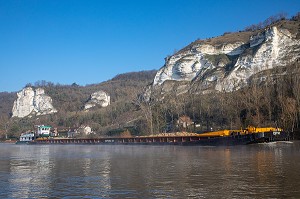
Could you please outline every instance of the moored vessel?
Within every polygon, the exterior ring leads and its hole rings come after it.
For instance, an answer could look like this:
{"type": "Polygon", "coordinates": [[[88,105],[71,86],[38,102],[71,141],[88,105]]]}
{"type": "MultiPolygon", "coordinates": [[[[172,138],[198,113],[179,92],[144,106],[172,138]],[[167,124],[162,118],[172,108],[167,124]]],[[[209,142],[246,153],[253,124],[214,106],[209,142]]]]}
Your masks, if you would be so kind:
{"type": "Polygon", "coordinates": [[[288,132],[284,132],[281,128],[266,127],[262,128],[248,127],[249,128],[238,130],[224,130],[204,133],[200,134],[191,133],[177,134],[179,133],[171,134],[163,134],[148,136],[141,136],[115,137],[93,138],[68,138],[40,137],[28,144],[128,144],[135,145],[133,144],[148,145],[162,145],[166,144],[173,145],[192,145],[215,146],[244,145],[249,144],[270,142],[281,141],[289,141],[291,138],[288,132]]]}
{"type": "Polygon", "coordinates": [[[28,143],[33,141],[37,138],[36,137],[34,132],[25,132],[27,133],[22,133],[20,137],[19,136],[19,140],[15,143],[18,144],[28,144],[28,143]]]}

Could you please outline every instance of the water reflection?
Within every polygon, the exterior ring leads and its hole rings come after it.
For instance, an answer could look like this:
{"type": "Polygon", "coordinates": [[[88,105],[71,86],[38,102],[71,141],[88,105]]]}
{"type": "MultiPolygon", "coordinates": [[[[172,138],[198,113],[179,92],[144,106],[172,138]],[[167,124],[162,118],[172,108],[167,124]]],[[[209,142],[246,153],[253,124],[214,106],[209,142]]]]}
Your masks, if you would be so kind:
{"type": "Polygon", "coordinates": [[[10,176],[8,180],[8,188],[9,198],[30,198],[33,194],[42,195],[49,192],[49,181],[44,179],[49,176],[51,168],[50,162],[49,160],[50,152],[48,147],[42,147],[37,150],[33,147],[25,146],[14,146],[12,153],[12,157],[9,161],[9,170],[10,176]]]}
{"type": "Polygon", "coordinates": [[[58,145],[24,146],[0,144],[0,186],[4,189],[0,190],[0,198],[74,198],[78,197],[113,198],[237,198],[273,198],[300,197],[300,191],[296,188],[300,187],[300,178],[298,171],[300,164],[300,142],[288,145],[284,144],[242,146],[230,147],[212,147],[154,146],[115,146],[79,145],[58,145]]]}

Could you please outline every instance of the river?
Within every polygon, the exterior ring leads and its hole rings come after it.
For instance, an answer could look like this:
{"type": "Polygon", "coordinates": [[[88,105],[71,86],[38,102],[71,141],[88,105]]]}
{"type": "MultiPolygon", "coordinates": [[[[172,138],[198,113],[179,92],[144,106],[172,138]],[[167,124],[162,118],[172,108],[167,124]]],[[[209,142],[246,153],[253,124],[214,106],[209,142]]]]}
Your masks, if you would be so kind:
{"type": "Polygon", "coordinates": [[[279,143],[224,147],[174,146],[98,145],[28,145],[0,144],[0,198],[129,198],[300,198],[300,141],[295,141],[291,143],[279,143]]]}

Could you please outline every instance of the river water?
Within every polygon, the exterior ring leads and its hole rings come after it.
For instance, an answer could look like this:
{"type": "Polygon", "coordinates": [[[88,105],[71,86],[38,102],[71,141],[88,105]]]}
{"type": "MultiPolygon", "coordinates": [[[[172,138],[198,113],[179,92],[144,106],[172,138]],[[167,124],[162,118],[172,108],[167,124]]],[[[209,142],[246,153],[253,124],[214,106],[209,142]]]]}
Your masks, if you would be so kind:
{"type": "Polygon", "coordinates": [[[296,141],[292,143],[279,143],[226,147],[174,146],[98,145],[28,145],[0,144],[0,198],[129,198],[300,198],[300,142],[296,141]]]}

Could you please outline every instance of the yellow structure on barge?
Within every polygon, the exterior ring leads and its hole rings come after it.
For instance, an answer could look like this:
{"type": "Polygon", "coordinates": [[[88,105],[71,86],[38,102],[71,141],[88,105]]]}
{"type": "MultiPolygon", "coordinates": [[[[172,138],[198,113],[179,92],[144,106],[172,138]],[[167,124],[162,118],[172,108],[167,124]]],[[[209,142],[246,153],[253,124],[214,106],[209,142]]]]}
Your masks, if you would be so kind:
{"type": "Polygon", "coordinates": [[[200,134],[197,136],[204,137],[216,137],[220,136],[221,137],[226,136],[243,135],[254,134],[268,132],[283,132],[283,130],[282,128],[266,127],[256,127],[250,126],[245,129],[237,130],[224,130],[208,132],[200,134]]]}

